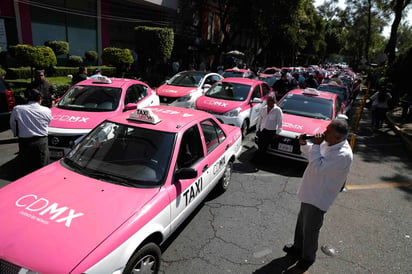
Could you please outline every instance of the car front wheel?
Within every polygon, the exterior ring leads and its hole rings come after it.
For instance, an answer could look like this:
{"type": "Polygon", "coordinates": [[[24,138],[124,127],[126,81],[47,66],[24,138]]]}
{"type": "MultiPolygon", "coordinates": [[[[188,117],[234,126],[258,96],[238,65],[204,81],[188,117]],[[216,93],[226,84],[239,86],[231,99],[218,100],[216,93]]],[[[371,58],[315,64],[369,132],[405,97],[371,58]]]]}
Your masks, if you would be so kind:
{"type": "Polygon", "coordinates": [[[157,245],[153,243],[147,243],[134,254],[131,258],[127,264],[124,272],[122,273],[129,274],[139,273],[146,274],[157,274],[159,270],[160,265],[161,251],[157,245]]]}
{"type": "Polygon", "coordinates": [[[217,186],[220,192],[222,193],[226,191],[229,187],[231,179],[232,172],[233,166],[233,162],[231,161],[229,161],[226,166],[225,170],[220,180],[219,181],[218,186],[217,186]]]}

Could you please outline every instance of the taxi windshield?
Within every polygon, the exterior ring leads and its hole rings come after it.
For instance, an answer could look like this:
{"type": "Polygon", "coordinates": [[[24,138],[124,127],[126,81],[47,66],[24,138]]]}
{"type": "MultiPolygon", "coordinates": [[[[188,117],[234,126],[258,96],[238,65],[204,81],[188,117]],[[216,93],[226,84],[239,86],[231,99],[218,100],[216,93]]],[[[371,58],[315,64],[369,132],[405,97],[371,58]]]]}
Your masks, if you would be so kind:
{"type": "Polygon", "coordinates": [[[319,86],[317,89],[317,90],[330,92],[336,94],[344,101],[346,101],[348,98],[346,91],[346,88],[344,87],[334,86],[330,85],[328,86],[319,86]]]}
{"type": "Polygon", "coordinates": [[[235,101],[245,101],[248,97],[250,89],[251,91],[251,86],[249,85],[235,83],[223,82],[218,82],[208,90],[205,94],[205,96],[214,98],[219,99],[235,101]]]}
{"type": "Polygon", "coordinates": [[[119,104],[121,93],[121,88],[110,87],[104,86],[87,86],[79,85],[71,88],[64,96],[60,101],[57,106],[59,108],[71,110],[83,111],[96,112],[108,111],[112,111],[116,110],[119,104]]]}
{"type": "Polygon", "coordinates": [[[63,164],[74,171],[87,176],[112,183],[134,187],[157,187],[163,184],[167,174],[173,148],[175,137],[174,133],[163,132],[106,121],[97,127],[80,142],[63,160],[63,164]]]}
{"type": "Polygon", "coordinates": [[[325,120],[331,120],[332,116],[332,108],[333,104],[331,100],[322,98],[302,95],[296,94],[288,94],[280,101],[278,105],[282,109],[283,113],[296,115],[325,120]]]}
{"type": "Polygon", "coordinates": [[[206,74],[199,72],[191,72],[189,73],[179,73],[174,76],[170,79],[169,78],[168,83],[169,85],[187,87],[197,87],[204,76],[206,74]]]}
{"type": "Polygon", "coordinates": [[[232,78],[230,77],[238,78],[242,78],[243,76],[243,72],[234,70],[229,70],[231,71],[226,71],[221,75],[225,78],[232,78]]]}

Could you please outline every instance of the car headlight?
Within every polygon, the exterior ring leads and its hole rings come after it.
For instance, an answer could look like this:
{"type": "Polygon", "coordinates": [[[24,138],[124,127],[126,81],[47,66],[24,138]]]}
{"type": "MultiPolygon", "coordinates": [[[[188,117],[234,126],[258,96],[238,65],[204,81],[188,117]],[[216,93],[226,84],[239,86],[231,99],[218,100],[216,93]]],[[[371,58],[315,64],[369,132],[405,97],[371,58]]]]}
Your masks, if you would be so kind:
{"type": "Polygon", "coordinates": [[[176,100],[179,102],[185,102],[190,101],[191,97],[191,94],[189,94],[182,97],[180,97],[176,100]]]}
{"type": "Polygon", "coordinates": [[[238,116],[240,112],[241,108],[239,108],[241,107],[237,108],[231,111],[224,113],[223,112],[223,116],[234,117],[238,116]]]}

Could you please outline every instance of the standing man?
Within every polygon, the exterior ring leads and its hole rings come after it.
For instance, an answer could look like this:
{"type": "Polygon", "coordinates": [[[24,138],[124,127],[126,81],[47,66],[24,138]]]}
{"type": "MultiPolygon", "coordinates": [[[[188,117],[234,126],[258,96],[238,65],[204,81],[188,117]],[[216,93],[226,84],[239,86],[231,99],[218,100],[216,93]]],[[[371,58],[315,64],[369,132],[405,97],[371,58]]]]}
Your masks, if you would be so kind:
{"type": "Polygon", "coordinates": [[[272,93],[267,96],[266,102],[267,102],[266,106],[262,108],[260,113],[256,127],[256,134],[258,138],[258,143],[257,160],[264,156],[268,147],[275,136],[281,132],[282,126],[283,113],[281,109],[275,104],[276,100],[275,94],[272,93]]]}
{"type": "Polygon", "coordinates": [[[72,85],[74,85],[81,81],[88,79],[87,72],[88,74],[87,67],[81,66],[80,66],[78,70],[78,73],[75,74],[72,79],[72,85]]]}
{"type": "Polygon", "coordinates": [[[31,91],[31,90],[35,89],[39,91],[42,97],[42,105],[51,108],[54,103],[55,98],[56,100],[56,89],[51,84],[45,77],[45,73],[44,70],[36,70],[35,73],[35,77],[34,81],[29,84],[25,92],[26,99],[27,97],[28,99],[28,95],[31,91]]]}
{"type": "Polygon", "coordinates": [[[48,164],[49,162],[48,137],[48,125],[50,124],[52,117],[50,109],[41,105],[42,99],[40,91],[34,89],[28,92],[28,104],[15,106],[11,114],[10,121],[10,126],[14,136],[18,136],[19,148],[19,161],[22,169],[23,175],[25,175],[48,164]]]}
{"type": "Polygon", "coordinates": [[[318,243],[319,233],[323,223],[324,215],[331,205],[340,191],[346,179],[352,164],[353,155],[349,144],[346,139],[348,132],[348,123],[344,120],[340,120],[334,119],[328,126],[324,134],[317,133],[314,137],[313,144],[306,143],[305,134],[299,136],[299,142],[301,146],[301,151],[308,156],[308,165],[304,173],[302,183],[298,192],[298,197],[301,202],[301,205],[295,229],[294,242],[292,246],[286,246],[282,249],[291,256],[297,264],[284,273],[303,273],[315,262],[316,252],[318,248],[318,243]]]}
{"type": "Polygon", "coordinates": [[[100,68],[96,68],[94,71],[94,74],[88,78],[92,79],[95,79],[101,76],[102,76],[102,70],[100,68]]]}

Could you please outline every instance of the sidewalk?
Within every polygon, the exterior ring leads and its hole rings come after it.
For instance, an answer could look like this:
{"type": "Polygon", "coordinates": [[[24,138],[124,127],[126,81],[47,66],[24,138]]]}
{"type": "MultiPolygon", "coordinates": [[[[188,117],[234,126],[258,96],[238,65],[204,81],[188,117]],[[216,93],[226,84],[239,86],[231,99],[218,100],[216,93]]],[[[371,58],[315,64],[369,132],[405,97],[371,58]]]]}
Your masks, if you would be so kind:
{"type": "Polygon", "coordinates": [[[406,147],[407,151],[412,152],[412,118],[409,118],[405,120],[401,118],[402,107],[397,107],[392,111],[387,112],[387,120],[389,124],[394,130],[402,139],[406,147]]]}

